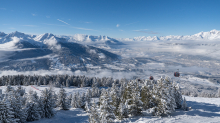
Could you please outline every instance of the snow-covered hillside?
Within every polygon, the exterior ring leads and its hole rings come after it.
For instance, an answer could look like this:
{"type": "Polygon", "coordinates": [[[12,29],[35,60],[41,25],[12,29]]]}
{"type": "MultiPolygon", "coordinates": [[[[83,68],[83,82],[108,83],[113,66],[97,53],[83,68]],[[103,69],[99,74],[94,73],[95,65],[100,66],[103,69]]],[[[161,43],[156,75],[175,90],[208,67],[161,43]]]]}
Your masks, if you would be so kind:
{"type": "MultiPolygon", "coordinates": [[[[119,59],[119,56],[115,54],[102,49],[90,46],[84,45],[74,42],[69,41],[64,38],[60,38],[50,33],[46,33],[39,35],[31,35],[22,33],[18,31],[7,34],[1,32],[0,41],[0,56],[2,56],[0,60],[0,70],[15,70],[19,71],[34,70],[67,70],[74,71],[79,69],[84,70],[88,69],[88,65],[92,70],[92,67],[101,64],[110,62],[119,59]]],[[[111,45],[110,43],[108,44],[105,45],[111,45]]],[[[106,41],[107,42],[110,40],[106,41]]]]}
{"type": "MultiPolygon", "coordinates": [[[[191,110],[188,111],[184,111],[180,109],[178,109],[169,116],[168,117],[164,117],[144,116],[138,116],[127,118],[126,118],[121,122],[125,123],[129,122],[136,123],[166,123],[202,123],[200,122],[209,123],[216,123],[220,122],[220,98],[208,98],[196,97],[182,96],[186,98],[186,102],[188,107],[191,107],[191,110]]],[[[55,108],[56,112],[55,116],[49,119],[45,118],[37,121],[33,121],[33,123],[48,123],[57,122],[70,123],[74,122],[79,123],[87,123],[89,118],[88,113],[87,114],[84,110],[77,108],[71,108],[70,110],[66,111],[56,109],[55,108]]],[[[49,88],[49,86],[42,86],[44,85],[38,86],[33,85],[31,86],[22,86],[27,92],[30,90],[36,91],[38,95],[41,95],[41,91],[45,89],[45,88],[49,88]]],[[[71,87],[65,87],[65,89],[68,95],[79,92],[82,93],[87,91],[88,87],[83,88],[71,87]]],[[[4,95],[5,89],[6,91],[6,86],[0,86],[0,88],[4,95]]],[[[58,93],[60,88],[54,88],[55,93],[58,93]]],[[[98,99],[93,98],[96,100],[98,99]]]]}

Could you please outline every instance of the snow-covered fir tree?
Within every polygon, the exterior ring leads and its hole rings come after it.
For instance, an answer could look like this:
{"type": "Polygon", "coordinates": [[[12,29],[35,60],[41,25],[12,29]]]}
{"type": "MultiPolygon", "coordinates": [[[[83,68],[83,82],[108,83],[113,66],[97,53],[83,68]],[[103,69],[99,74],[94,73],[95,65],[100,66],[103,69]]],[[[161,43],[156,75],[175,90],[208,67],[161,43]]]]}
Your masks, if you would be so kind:
{"type": "Polygon", "coordinates": [[[13,108],[11,107],[11,103],[7,101],[0,100],[0,123],[17,123],[18,119],[16,119],[14,115],[13,108]]]}
{"type": "Polygon", "coordinates": [[[70,87],[70,80],[69,77],[66,81],[66,87],[70,87]]]}
{"type": "Polygon", "coordinates": [[[86,100],[84,110],[89,113],[90,111],[90,105],[86,100]]]}
{"type": "Polygon", "coordinates": [[[86,101],[86,96],[84,92],[83,91],[81,98],[81,104],[82,102],[81,107],[84,108],[85,108],[86,103],[85,105],[86,101]]]}
{"type": "Polygon", "coordinates": [[[74,95],[70,94],[69,95],[67,98],[68,105],[72,106],[71,105],[72,97],[74,95]]]}
{"type": "Polygon", "coordinates": [[[74,93],[72,97],[72,99],[71,104],[72,108],[80,108],[80,104],[78,102],[78,98],[76,93],[74,93]]]}
{"type": "Polygon", "coordinates": [[[85,96],[86,97],[86,101],[89,103],[90,103],[92,95],[91,96],[91,91],[92,90],[88,89],[85,96]]]}
{"type": "Polygon", "coordinates": [[[179,85],[175,83],[173,85],[174,89],[174,93],[176,105],[177,108],[181,108],[181,102],[183,101],[181,92],[180,91],[179,85]]]}
{"type": "Polygon", "coordinates": [[[13,91],[14,90],[12,86],[11,88],[11,85],[7,85],[6,88],[5,92],[6,94],[13,91]]]}
{"type": "Polygon", "coordinates": [[[118,108],[118,119],[121,120],[124,118],[128,118],[128,108],[126,107],[127,106],[122,103],[121,102],[118,108]]]}
{"type": "Polygon", "coordinates": [[[18,85],[16,89],[15,88],[15,93],[17,93],[21,96],[23,96],[25,93],[25,89],[22,88],[21,85],[18,85]]]}
{"type": "Polygon", "coordinates": [[[154,100],[152,92],[148,86],[146,85],[144,85],[141,90],[141,95],[140,93],[141,99],[141,100],[143,103],[143,109],[145,109],[145,110],[153,107],[154,105],[154,100]]]}
{"type": "Polygon", "coordinates": [[[118,88],[116,84],[114,83],[113,82],[111,89],[110,88],[110,93],[109,93],[112,100],[111,105],[113,105],[115,107],[114,114],[117,115],[118,115],[118,109],[120,101],[120,99],[118,93],[118,88]]]}
{"type": "Polygon", "coordinates": [[[8,100],[11,104],[12,109],[14,113],[14,116],[17,120],[18,118],[17,122],[22,123],[24,123],[26,121],[26,117],[27,115],[24,109],[23,109],[21,97],[19,93],[17,93],[16,89],[12,94],[11,92],[8,98],[8,100]]]}
{"type": "Polygon", "coordinates": [[[128,104],[129,114],[133,116],[140,115],[142,110],[142,104],[143,104],[140,97],[140,92],[138,84],[138,82],[130,81],[125,88],[123,95],[123,102],[126,102],[126,100],[128,104]]]}
{"type": "Polygon", "coordinates": [[[157,84],[154,88],[154,92],[156,99],[155,97],[156,101],[156,107],[153,107],[152,112],[152,114],[157,115],[155,116],[168,115],[175,111],[176,105],[175,97],[174,93],[174,89],[173,85],[171,81],[168,77],[164,78],[165,77],[161,77],[157,82],[157,84]]]}
{"type": "Polygon", "coordinates": [[[132,102],[130,106],[130,110],[129,108],[130,111],[130,114],[134,116],[140,115],[141,114],[143,102],[141,100],[140,93],[139,82],[137,81],[135,82],[133,81],[134,88],[133,86],[132,91],[132,98],[133,98],[132,102]]]}
{"type": "Polygon", "coordinates": [[[109,96],[107,91],[103,90],[105,91],[102,91],[102,93],[99,99],[100,101],[100,119],[102,123],[109,123],[113,122],[116,117],[115,116],[114,112],[112,112],[116,109],[115,108],[112,104],[111,106],[112,101],[110,96],[109,96]]]}
{"type": "Polygon", "coordinates": [[[61,86],[60,90],[59,91],[57,102],[57,107],[58,107],[62,110],[68,110],[69,108],[67,100],[67,95],[65,89],[61,86]]]}
{"type": "Polygon", "coordinates": [[[44,88],[46,89],[42,91],[42,98],[41,99],[44,107],[43,108],[44,112],[44,116],[47,118],[49,118],[53,117],[55,113],[54,114],[53,107],[53,103],[52,105],[53,101],[53,98],[52,93],[50,89],[44,88]]]}
{"type": "Polygon", "coordinates": [[[44,97],[40,96],[38,101],[39,105],[40,113],[41,118],[45,118],[45,113],[43,99],[42,98],[44,97]]]}
{"type": "Polygon", "coordinates": [[[184,98],[182,105],[182,109],[185,111],[189,110],[188,109],[185,97],[184,98]]]}
{"type": "MultiPolygon", "coordinates": [[[[90,114],[89,115],[89,122],[92,123],[103,123],[105,122],[101,122],[99,115],[99,113],[97,111],[97,107],[95,103],[94,101],[90,109],[89,110],[90,114]]],[[[87,101],[86,104],[87,105],[88,105],[87,101]]],[[[86,105],[86,107],[87,107],[87,106],[86,105]]]]}
{"type": "Polygon", "coordinates": [[[30,90],[28,94],[25,106],[26,111],[27,115],[27,119],[25,120],[29,121],[33,121],[38,120],[41,118],[41,111],[38,100],[36,99],[38,98],[36,94],[31,90],[30,90]]]}
{"type": "Polygon", "coordinates": [[[78,100],[77,100],[79,107],[77,108],[82,108],[84,105],[84,101],[83,103],[82,98],[80,94],[79,93],[78,91],[77,94],[78,100]]]}

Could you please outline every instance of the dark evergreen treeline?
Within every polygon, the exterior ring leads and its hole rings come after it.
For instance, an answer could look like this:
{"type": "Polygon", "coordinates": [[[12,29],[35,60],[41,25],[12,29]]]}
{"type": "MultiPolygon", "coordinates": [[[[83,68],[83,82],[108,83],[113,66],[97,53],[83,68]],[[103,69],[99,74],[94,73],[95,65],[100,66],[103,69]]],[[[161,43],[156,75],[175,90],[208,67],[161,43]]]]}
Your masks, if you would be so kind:
{"type": "Polygon", "coordinates": [[[36,75],[33,76],[29,75],[7,75],[9,76],[4,76],[0,77],[0,86],[9,85],[26,85],[24,86],[33,85],[45,85],[52,84],[56,87],[64,86],[69,87],[69,86],[88,87],[94,86],[101,87],[111,87],[112,83],[115,81],[118,83],[120,83],[119,82],[118,78],[117,80],[113,80],[113,78],[104,77],[102,78],[95,77],[77,76],[71,75],[73,76],[67,75],[48,75],[44,76],[36,75]]]}

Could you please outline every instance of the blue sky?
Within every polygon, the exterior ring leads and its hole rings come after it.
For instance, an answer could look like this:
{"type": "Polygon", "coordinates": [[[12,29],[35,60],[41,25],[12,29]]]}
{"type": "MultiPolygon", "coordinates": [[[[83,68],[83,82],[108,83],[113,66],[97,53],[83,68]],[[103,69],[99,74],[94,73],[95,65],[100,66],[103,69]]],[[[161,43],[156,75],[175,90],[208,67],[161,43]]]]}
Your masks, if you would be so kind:
{"type": "Polygon", "coordinates": [[[0,0],[0,31],[7,33],[17,31],[32,34],[52,33],[59,35],[72,35],[77,34],[100,35],[104,35],[115,38],[131,38],[139,36],[155,36],[178,35],[191,35],[203,31],[209,31],[213,29],[220,30],[220,0],[0,0]]]}

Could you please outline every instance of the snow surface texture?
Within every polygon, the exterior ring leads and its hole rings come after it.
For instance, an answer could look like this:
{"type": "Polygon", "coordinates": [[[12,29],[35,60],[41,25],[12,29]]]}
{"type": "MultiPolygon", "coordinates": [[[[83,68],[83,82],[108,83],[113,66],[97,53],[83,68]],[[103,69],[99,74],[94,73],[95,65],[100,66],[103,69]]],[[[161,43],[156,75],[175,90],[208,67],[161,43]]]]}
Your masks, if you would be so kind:
{"type": "MultiPolygon", "coordinates": [[[[132,117],[125,119],[121,122],[148,123],[219,123],[220,121],[220,98],[209,98],[195,97],[183,96],[186,98],[186,102],[188,107],[191,107],[191,110],[187,111],[185,111],[178,109],[168,117],[160,117],[160,118],[152,116],[148,116],[132,117]]],[[[56,109],[56,114],[53,118],[49,119],[42,119],[38,121],[33,121],[33,123],[50,123],[54,122],[61,123],[84,123],[88,122],[88,114],[81,109],[76,109],[73,108],[67,111],[65,111],[56,109]]],[[[72,87],[68,88],[68,87],[63,88],[65,89],[68,95],[71,94],[79,92],[81,93],[87,91],[88,87],[84,88],[80,88],[72,87]]],[[[41,94],[41,90],[43,90],[46,88],[50,88],[47,86],[21,86],[25,89],[27,93],[29,89],[36,91],[39,95],[41,94]]],[[[3,95],[6,88],[6,86],[0,86],[0,89],[2,89],[3,95]]],[[[60,88],[54,88],[54,92],[58,93],[60,88]]]]}

